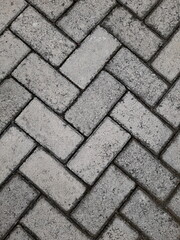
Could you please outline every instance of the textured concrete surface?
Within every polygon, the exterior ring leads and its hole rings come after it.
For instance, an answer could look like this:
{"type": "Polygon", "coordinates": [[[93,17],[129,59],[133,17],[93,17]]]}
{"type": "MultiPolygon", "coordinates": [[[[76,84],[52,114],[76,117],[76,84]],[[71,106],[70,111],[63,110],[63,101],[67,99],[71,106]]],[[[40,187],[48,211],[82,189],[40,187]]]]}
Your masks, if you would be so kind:
{"type": "Polygon", "coordinates": [[[175,0],[0,0],[0,240],[180,240],[180,0],[175,0]]]}

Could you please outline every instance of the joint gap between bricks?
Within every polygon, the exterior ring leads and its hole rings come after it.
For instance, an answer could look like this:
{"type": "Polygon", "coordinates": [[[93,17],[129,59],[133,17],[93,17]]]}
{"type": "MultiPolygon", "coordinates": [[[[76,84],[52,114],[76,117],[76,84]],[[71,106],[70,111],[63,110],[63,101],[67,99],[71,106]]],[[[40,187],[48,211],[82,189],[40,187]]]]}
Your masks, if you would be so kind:
{"type": "Polygon", "coordinates": [[[146,61],[146,60],[141,57],[143,56],[141,56],[127,45],[115,36],[112,31],[108,28],[104,28],[101,24],[102,29],[103,28],[110,34],[115,38],[121,43],[121,47],[127,48],[130,52],[138,58],[140,62],[153,72],[153,73],[157,75],[159,79],[163,81],[167,86],[170,86],[171,85],[169,81],[159,72],[155,69],[153,68],[149,62],[149,60],[146,61]]]}
{"type": "Polygon", "coordinates": [[[138,101],[148,110],[155,116],[165,125],[172,130],[172,132],[176,131],[176,128],[175,128],[170,124],[169,123],[166,119],[157,112],[155,110],[153,105],[152,107],[143,101],[140,96],[135,93],[127,86],[126,85],[121,79],[116,77],[112,72],[106,69],[106,71],[122,84],[124,85],[128,92],[130,92],[137,100],[138,101]]]}
{"type": "Polygon", "coordinates": [[[32,207],[33,209],[33,207],[36,203],[38,200],[40,196],[37,192],[37,195],[29,204],[25,209],[20,215],[14,222],[8,230],[3,236],[1,240],[3,240],[7,239],[7,238],[19,223],[21,220],[27,213],[32,207]]]}
{"type": "Polygon", "coordinates": [[[177,192],[180,186],[180,181],[178,184],[169,195],[166,199],[166,204],[165,202],[166,206],[167,208],[169,203],[170,202],[177,192]]]}
{"type": "Polygon", "coordinates": [[[146,19],[160,6],[163,1],[164,0],[157,0],[153,5],[146,13],[143,17],[143,18],[144,23],[146,19]]]}
{"type": "Polygon", "coordinates": [[[54,24],[53,23],[46,15],[46,14],[30,2],[31,1],[25,0],[31,8],[32,8],[42,16],[43,18],[44,19],[49,23],[59,32],[64,36],[67,38],[77,46],[78,44],[76,41],[75,42],[73,38],[72,38],[61,29],[54,24]]]}
{"type": "Polygon", "coordinates": [[[31,236],[32,240],[41,240],[38,236],[27,227],[24,223],[20,222],[19,224],[26,233],[31,236]]]}

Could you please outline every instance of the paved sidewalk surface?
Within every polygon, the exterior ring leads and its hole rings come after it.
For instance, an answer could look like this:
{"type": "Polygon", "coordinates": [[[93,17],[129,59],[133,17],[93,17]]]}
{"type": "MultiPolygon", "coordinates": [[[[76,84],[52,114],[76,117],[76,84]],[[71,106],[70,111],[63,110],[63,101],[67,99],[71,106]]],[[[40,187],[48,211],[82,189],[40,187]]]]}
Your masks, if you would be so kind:
{"type": "Polygon", "coordinates": [[[0,0],[0,240],[180,240],[180,24],[180,0],[0,0]]]}

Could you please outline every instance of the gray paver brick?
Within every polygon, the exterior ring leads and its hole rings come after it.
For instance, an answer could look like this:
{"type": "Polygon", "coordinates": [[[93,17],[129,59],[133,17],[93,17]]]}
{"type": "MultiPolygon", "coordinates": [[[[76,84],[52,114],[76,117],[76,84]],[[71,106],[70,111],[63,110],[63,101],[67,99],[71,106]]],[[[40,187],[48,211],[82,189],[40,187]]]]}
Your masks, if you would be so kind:
{"type": "Polygon", "coordinates": [[[71,83],[64,77],[43,60],[36,54],[32,53],[26,58],[22,62],[15,70],[13,73],[14,77],[33,92],[44,101],[57,112],[60,113],[65,110],[68,106],[78,94],[79,90],[71,83]]]}
{"type": "Polygon", "coordinates": [[[180,77],[178,80],[168,93],[165,96],[161,102],[156,109],[158,113],[168,120],[174,127],[178,127],[180,123],[180,77]]]}
{"type": "Polygon", "coordinates": [[[113,221],[104,232],[100,238],[100,240],[137,240],[138,236],[137,232],[136,232],[125,222],[119,217],[115,217],[113,221]]]}
{"type": "Polygon", "coordinates": [[[172,131],[156,116],[151,112],[136,99],[132,94],[128,92],[120,101],[113,110],[111,114],[111,116],[121,124],[127,129],[136,137],[138,138],[144,143],[148,146],[156,153],[158,153],[164,144],[165,144],[172,134],[172,131]]]}
{"type": "Polygon", "coordinates": [[[104,175],[92,189],[90,193],[84,198],[78,206],[73,213],[73,217],[90,232],[95,235],[100,229],[113,212],[118,208],[120,204],[134,186],[134,182],[132,181],[118,169],[114,166],[110,166],[104,175]]]}
{"type": "Polygon", "coordinates": [[[100,21],[115,4],[115,0],[89,0],[83,1],[85,0],[79,0],[73,7],[58,23],[58,26],[64,30],[68,35],[72,37],[75,41],[80,42],[95,25],[100,21]]]}
{"type": "Polygon", "coordinates": [[[27,208],[30,203],[36,196],[36,192],[20,178],[17,176],[13,178],[12,178],[10,182],[1,190],[0,195],[0,237],[4,237],[3,236],[17,220],[25,209],[27,208]]]}
{"type": "Polygon", "coordinates": [[[113,73],[119,79],[128,87],[135,93],[141,97],[145,102],[152,106],[156,103],[156,102],[167,88],[167,85],[154,73],[148,68],[132,53],[127,49],[125,48],[121,48],[118,52],[108,64],[107,63],[106,69],[113,73]]]}
{"type": "Polygon", "coordinates": [[[180,186],[177,191],[169,203],[168,206],[176,215],[180,217],[180,186]]]}
{"type": "Polygon", "coordinates": [[[43,57],[54,65],[57,66],[74,50],[75,44],[62,34],[41,15],[35,10],[31,7],[29,7],[11,24],[11,29],[17,34],[25,41],[36,51],[43,57]]]}
{"type": "Polygon", "coordinates": [[[45,146],[57,155],[61,160],[65,160],[72,151],[79,145],[82,140],[82,136],[81,136],[73,129],[68,125],[59,117],[52,112],[44,105],[38,100],[34,99],[23,111],[16,120],[17,124],[21,126],[24,130],[44,146],[45,146]]]}
{"type": "Polygon", "coordinates": [[[69,210],[73,205],[81,196],[85,192],[85,187],[74,177],[59,163],[44,151],[40,149],[38,149],[31,155],[21,167],[20,170],[39,187],[48,195],[54,199],[60,206],[66,210],[69,210]]]}
{"type": "Polygon", "coordinates": [[[140,21],[139,20],[134,18],[129,12],[121,7],[119,7],[112,11],[112,12],[104,21],[102,25],[107,29],[109,29],[116,37],[130,48],[139,55],[146,60],[149,60],[158,49],[161,45],[162,43],[161,39],[157,36],[140,21]]]}
{"type": "Polygon", "coordinates": [[[165,199],[175,187],[179,180],[156,159],[139,144],[135,141],[132,141],[132,142],[128,144],[124,150],[119,154],[116,160],[116,163],[126,171],[149,191],[151,192],[157,197],[161,200],[165,200],[165,199]]]}
{"type": "Polygon", "coordinates": [[[75,104],[66,112],[65,116],[66,120],[70,122],[83,133],[86,135],[89,135],[95,127],[111,108],[118,100],[122,96],[125,91],[125,87],[119,82],[106,72],[102,71],[96,79],[86,90],[79,98],[75,104]]]}
{"type": "Polygon", "coordinates": [[[29,0],[29,2],[30,2],[41,11],[43,11],[46,15],[46,16],[52,20],[56,20],[68,7],[70,7],[73,2],[73,0],[60,0],[62,1],[56,0],[45,0],[47,1],[41,0],[29,0]]]}
{"type": "Polygon", "coordinates": [[[29,48],[20,40],[15,37],[11,32],[7,30],[7,31],[3,33],[4,34],[0,36],[0,67],[1,65],[0,72],[0,81],[8,75],[13,68],[17,65],[19,61],[23,59],[24,56],[29,52],[29,48]]]}
{"type": "Polygon", "coordinates": [[[2,32],[7,26],[15,16],[19,14],[27,4],[24,0],[1,0],[0,3],[0,32],[2,32]]]}
{"type": "Polygon", "coordinates": [[[20,162],[25,155],[34,147],[34,142],[24,133],[20,131],[16,128],[12,127],[1,137],[0,142],[0,183],[4,182],[3,181],[11,172],[20,162]]]}
{"type": "Polygon", "coordinates": [[[68,164],[68,167],[87,183],[92,185],[95,180],[105,168],[109,164],[130,138],[130,135],[119,126],[114,121],[107,117],[100,126],[87,141],[78,151],[68,164]]]}
{"type": "Polygon", "coordinates": [[[22,107],[26,105],[26,104],[31,98],[31,94],[25,89],[12,79],[6,79],[2,84],[0,88],[0,111],[1,115],[0,120],[0,131],[2,131],[15,115],[20,111],[22,107]]]}
{"type": "Polygon", "coordinates": [[[166,162],[173,168],[180,173],[180,134],[178,134],[170,145],[167,149],[162,156],[163,160],[166,162]]]}
{"type": "Polygon", "coordinates": [[[129,219],[143,231],[153,240],[166,240],[164,239],[171,240],[178,240],[180,236],[180,226],[174,221],[170,215],[158,207],[156,205],[147,195],[140,190],[138,190],[127,204],[122,210],[122,213],[126,215],[129,219]]]}
{"type": "Polygon", "coordinates": [[[22,228],[23,227],[17,226],[10,235],[7,239],[10,240],[32,240],[34,239],[30,237],[22,228]]]}
{"type": "Polygon", "coordinates": [[[118,0],[119,2],[124,4],[137,14],[140,17],[144,17],[146,14],[153,6],[158,0],[145,0],[147,1],[141,0],[118,0]]]}
{"type": "Polygon", "coordinates": [[[115,38],[104,29],[100,27],[97,27],[90,36],[88,36],[82,44],[65,62],[60,69],[65,75],[81,88],[84,89],[86,86],[93,78],[103,66],[105,63],[110,57],[113,52],[117,49],[120,44],[115,38]]]}
{"type": "Polygon", "coordinates": [[[89,238],[87,237],[79,230],[69,221],[58,211],[53,207],[46,201],[42,198],[29,213],[22,220],[23,223],[41,239],[46,240],[55,240],[59,239],[68,240],[88,240],[89,238]]]}
{"type": "Polygon", "coordinates": [[[153,11],[151,15],[147,18],[146,23],[153,27],[161,34],[165,37],[169,37],[167,36],[172,33],[174,29],[180,20],[180,0],[163,0],[160,5],[153,11]]]}
{"type": "Polygon", "coordinates": [[[168,81],[172,82],[176,76],[177,76],[180,71],[180,40],[179,42],[180,36],[180,29],[173,37],[169,43],[163,49],[157,57],[153,62],[152,65],[154,68],[155,69],[168,79],[168,81]]]}

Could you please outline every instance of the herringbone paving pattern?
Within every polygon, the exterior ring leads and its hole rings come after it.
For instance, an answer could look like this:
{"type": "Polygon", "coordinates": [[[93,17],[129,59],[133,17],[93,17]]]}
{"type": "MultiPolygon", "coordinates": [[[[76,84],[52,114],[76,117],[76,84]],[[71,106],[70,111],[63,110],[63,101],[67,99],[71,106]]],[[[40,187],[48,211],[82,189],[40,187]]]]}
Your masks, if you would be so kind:
{"type": "Polygon", "coordinates": [[[180,27],[180,0],[174,0],[32,0],[0,0],[0,240],[149,240],[180,240],[180,27]]]}

